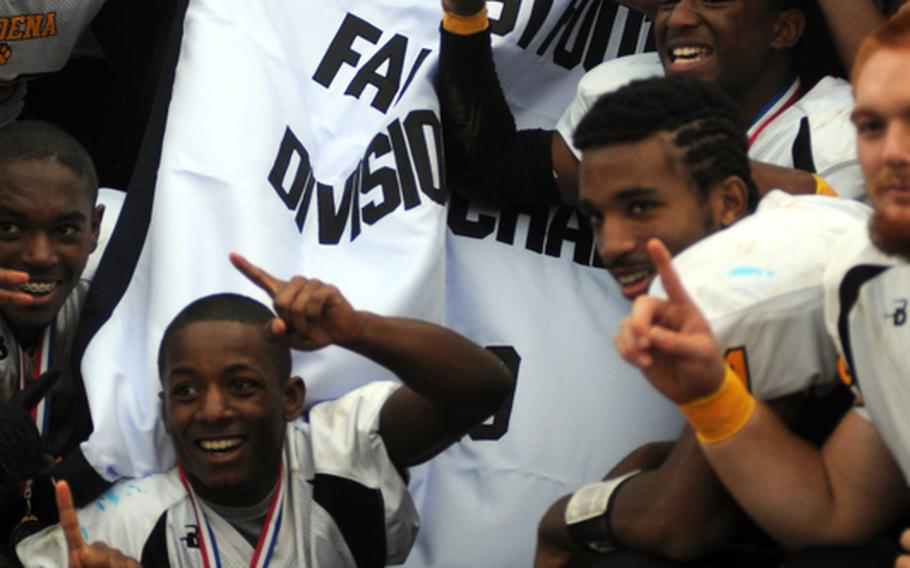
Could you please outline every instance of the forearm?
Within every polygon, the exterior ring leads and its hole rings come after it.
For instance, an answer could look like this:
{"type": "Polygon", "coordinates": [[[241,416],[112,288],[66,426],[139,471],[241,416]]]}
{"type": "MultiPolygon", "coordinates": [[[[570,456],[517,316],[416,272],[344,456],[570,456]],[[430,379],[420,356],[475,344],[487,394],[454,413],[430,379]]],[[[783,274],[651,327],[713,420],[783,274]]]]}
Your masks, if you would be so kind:
{"type": "Polygon", "coordinates": [[[852,0],[848,2],[841,0],[817,0],[822,11],[829,28],[840,58],[848,72],[852,67],[855,56],[860,44],[871,31],[885,19],[883,15],[872,0],[852,0]]]}
{"type": "Polygon", "coordinates": [[[550,132],[541,130],[518,130],[496,73],[491,46],[489,27],[484,31],[467,35],[455,34],[443,28],[441,32],[440,57],[437,78],[437,91],[440,101],[446,157],[446,178],[451,188],[466,195],[504,203],[543,204],[558,204],[560,199],[553,173],[550,132]]]}
{"type": "Polygon", "coordinates": [[[863,420],[851,414],[841,424],[821,451],[791,433],[765,405],[759,403],[744,428],[731,438],[719,443],[701,445],[706,456],[725,485],[750,516],[780,543],[791,548],[829,544],[855,544],[870,538],[896,517],[906,503],[906,490],[902,476],[873,428],[863,420]]]}
{"type": "Polygon", "coordinates": [[[359,312],[364,319],[362,332],[357,339],[341,346],[364,356],[395,373],[402,382],[420,395],[440,406],[453,410],[474,414],[488,415],[496,410],[512,387],[513,379],[501,361],[488,351],[450,330],[423,321],[385,317],[366,312],[359,312]]]}
{"type": "MultiPolygon", "coordinates": [[[[647,444],[635,450],[614,466],[604,479],[611,479],[635,470],[643,471],[628,479],[613,493],[607,522],[613,539],[620,547],[641,550],[676,559],[688,559],[699,555],[725,541],[734,525],[732,502],[705,461],[690,433],[680,442],[666,442],[647,444]],[[695,468],[687,463],[689,454],[696,454],[695,468]],[[702,488],[708,486],[707,498],[702,499],[702,488]],[[715,504],[714,494],[722,496],[715,504]]],[[[563,566],[587,552],[570,537],[565,521],[566,508],[572,495],[567,495],[553,504],[540,522],[538,533],[537,567],[563,566]]]]}
{"type": "Polygon", "coordinates": [[[812,174],[806,171],[778,166],[752,160],[751,165],[752,173],[760,194],[762,196],[775,189],[779,189],[791,194],[816,194],[816,181],[812,174]]]}
{"type": "Polygon", "coordinates": [[[656,469],[664,463],[673,450],[676,444],[676,441],[667,441],[663,442],[654,442],[646,444],[634,450],[614,466],[603,479],[609,479],[635,470],[648,471],[656,469]]]}
{"type": "Polygon", "coordinates": [[[687,560],[705,555],[727,542],[737,523],[736,507],[701,452],[690,429],[687,428],[664,463],[657,468],[637,475],[626,482],[615,495],[610,520],[611,531],[617,542],[624,547],[649,552],[676,560],[687,560]]]}

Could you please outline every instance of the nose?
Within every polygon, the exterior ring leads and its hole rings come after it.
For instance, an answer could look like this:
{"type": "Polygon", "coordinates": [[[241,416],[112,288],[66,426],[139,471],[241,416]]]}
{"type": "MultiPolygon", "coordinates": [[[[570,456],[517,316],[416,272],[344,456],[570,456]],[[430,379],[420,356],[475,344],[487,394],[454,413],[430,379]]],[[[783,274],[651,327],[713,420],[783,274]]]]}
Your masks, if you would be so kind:
{"type": "Polygon", "coordinates": [[[636,246],[636,240],[621,220],[604,218],[601,223],[597,236],[599,253],[604,264],[608,266],[623,256],[634,251],[636,246]]]}
{"type": "Polygon", "coordinates": [[[219,422],[231,417],[233,413],[229,402],[220,388],[212,387],[206,390],[199,400],[199,407],[196,414],[197,420],[204,422],[219,422]]]}
{"type": "Polygon", "coordinates": [[[669,15],[666,16],[665,25],[671,29],[680,29],[698,26],[700,20],[699,15],[695,8],[694,4],[695,0],[680,0],[670,11],[669,15]]]}
{"type": "Polygon", "coordinates": [[[27,267],[42,268],[53,266],[57,261],[57,253],[56,248],[52,240],[47,233],[40,231],[34,231],[29,234],[25,241],[22,257],[23,262],[27,267]]]}
{"type": "Polygon", "coordinates": [[[905,169],[910,167],[910,122],[899,121],[890,125],[885,134],[884,149],[884,159],[887,166],[897,169],[905,169]]]}

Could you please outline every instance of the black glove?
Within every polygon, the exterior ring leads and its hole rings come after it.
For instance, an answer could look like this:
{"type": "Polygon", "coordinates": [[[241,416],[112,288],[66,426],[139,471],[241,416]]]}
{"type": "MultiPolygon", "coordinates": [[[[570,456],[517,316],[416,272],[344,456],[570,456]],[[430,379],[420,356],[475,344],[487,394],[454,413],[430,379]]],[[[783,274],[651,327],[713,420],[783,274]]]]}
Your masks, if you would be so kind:
{"type": "Polygon", "coordinates": [[[43,374],[35,381],[14,395],[0,414],[0,485],[29,479],[49,472],[53,464],[53,460],[44,455],[39,432],[29,413],[30,409],[37,405],[47,392],[62,375],[61,371],[52,371],[43,374]]]}

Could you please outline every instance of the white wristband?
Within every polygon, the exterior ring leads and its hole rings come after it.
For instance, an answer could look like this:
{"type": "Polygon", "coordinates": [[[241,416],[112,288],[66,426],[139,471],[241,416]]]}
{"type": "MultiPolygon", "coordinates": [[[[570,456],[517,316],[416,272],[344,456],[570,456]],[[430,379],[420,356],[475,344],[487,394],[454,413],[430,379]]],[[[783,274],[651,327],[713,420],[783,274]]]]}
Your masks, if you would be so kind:
{"type": "Polygon", "coordinates": [[[611,501],[615,491],[626,481],[642,471],[635,470],[618,477],[586,485],[574,493],[567,504],[565,515],[565,522],[570,534],[575,541],[593,551],[601,553],[608,552],[615,547],[609,525],[609,519],[603,518],[609,511],[611,501]]]}

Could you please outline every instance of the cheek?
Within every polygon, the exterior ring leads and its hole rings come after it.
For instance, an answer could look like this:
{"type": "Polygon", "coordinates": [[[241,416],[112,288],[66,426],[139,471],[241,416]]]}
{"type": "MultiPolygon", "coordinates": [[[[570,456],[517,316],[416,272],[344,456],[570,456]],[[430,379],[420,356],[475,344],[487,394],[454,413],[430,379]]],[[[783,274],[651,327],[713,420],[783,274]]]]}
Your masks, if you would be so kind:
{"type": "Polygon", "coordinates": [[[861,168],[868,185],[875,179],[876,175],[882,168],[884,162],[881,143],[877,141],[865,140],[859,138],[857,142],[857,152],[861,168]]]}
{"type": "Polygon", "coordinates": [[[694,210],[685,215],[680,215],[677,219],[685,219],[684,223],[677,222],[664,224],[662,228],[663,236],[661,237],[673,257],[704,237],[705,233],[703,225],[703,219],[706,213],[701,210],[694,210]]]}

